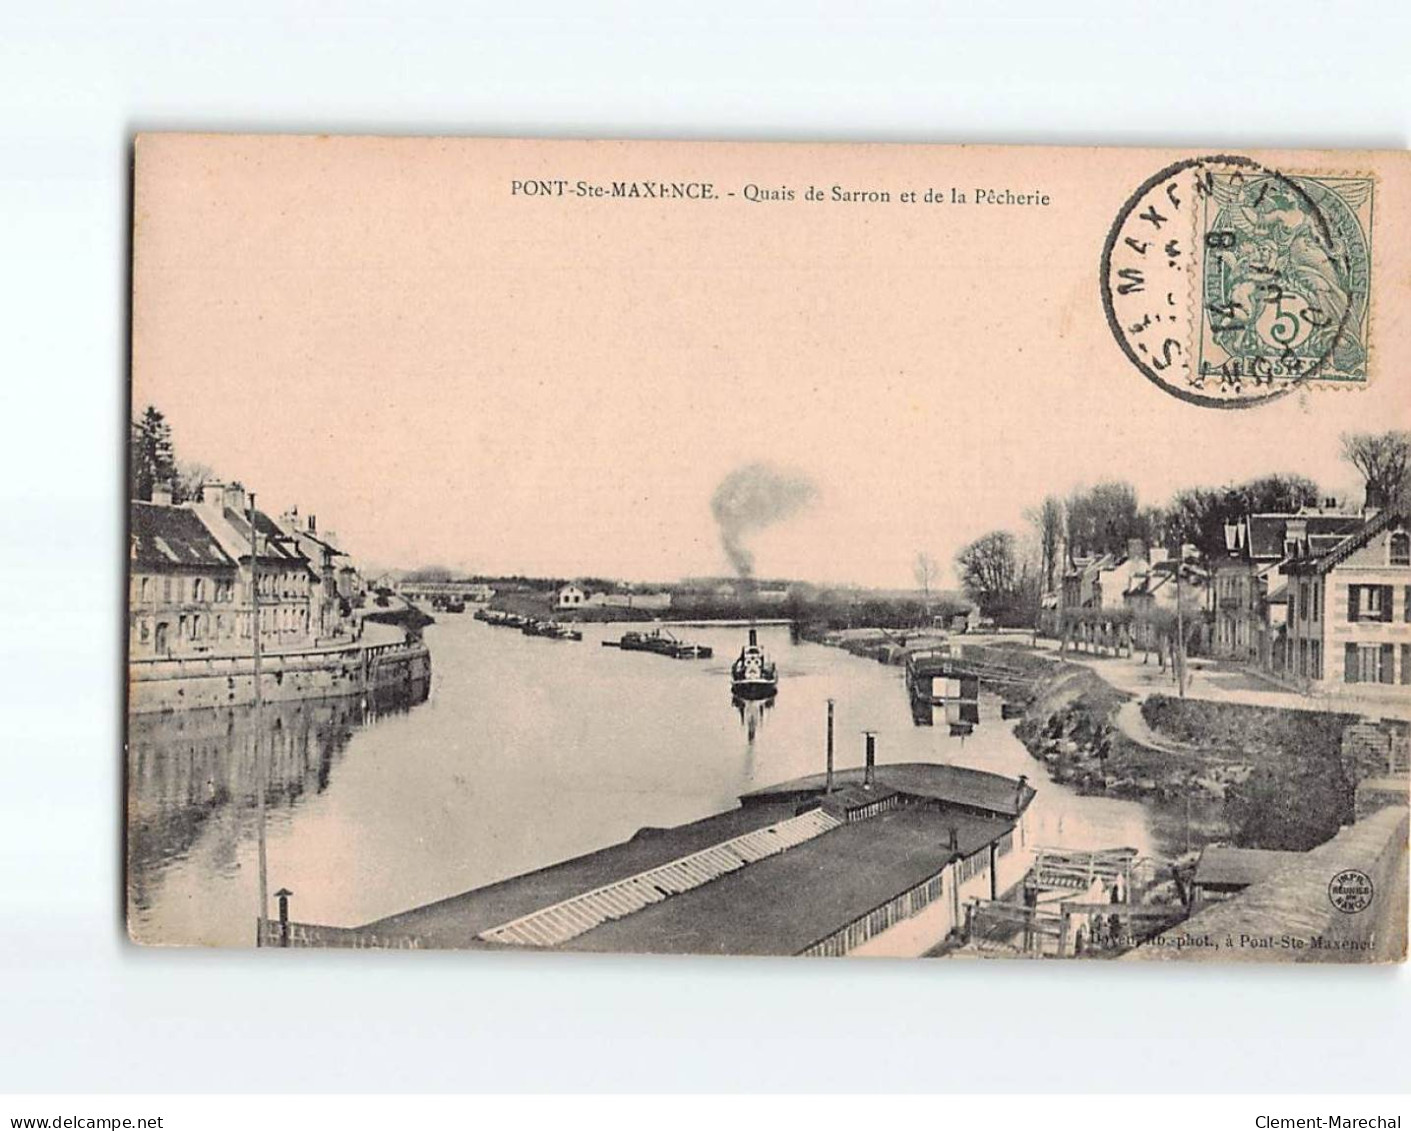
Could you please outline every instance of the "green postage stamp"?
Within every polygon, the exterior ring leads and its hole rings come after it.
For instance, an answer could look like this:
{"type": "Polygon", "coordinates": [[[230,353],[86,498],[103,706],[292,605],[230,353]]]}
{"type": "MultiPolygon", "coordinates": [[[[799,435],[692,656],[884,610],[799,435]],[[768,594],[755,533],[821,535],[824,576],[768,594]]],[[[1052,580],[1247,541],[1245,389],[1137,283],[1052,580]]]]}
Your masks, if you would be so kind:
{"type": "Polygon", "coordinates": [[[1365,384],[1368,368],[1373,181],[1370,177],[1292,174],[1238,169],[1209,175],[1201,213],[1204,248],[1197,361],[1191,383],[1198,389],[1211,385],[1269,387],[1305,379],[1347,385],[1365,384]]]}

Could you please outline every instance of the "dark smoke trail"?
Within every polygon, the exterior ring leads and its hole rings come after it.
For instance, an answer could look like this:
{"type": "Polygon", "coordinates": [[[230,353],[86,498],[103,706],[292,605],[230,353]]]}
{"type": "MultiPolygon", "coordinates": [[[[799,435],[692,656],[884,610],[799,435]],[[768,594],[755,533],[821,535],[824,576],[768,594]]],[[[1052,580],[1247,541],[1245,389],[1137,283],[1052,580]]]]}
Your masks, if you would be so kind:
{"type": "Polygon", "coordinates": [[[799,473],[762,463],[754,463],[737,468],[723,479],[712,496],[711,508],[719,528],[722,546],[738,576],[743,579],[751,578],[753,571],[753,556],[744,543],[750,534],[768,527],[801,511],[817,498],[818,490],[811,480],[799,473]]]}

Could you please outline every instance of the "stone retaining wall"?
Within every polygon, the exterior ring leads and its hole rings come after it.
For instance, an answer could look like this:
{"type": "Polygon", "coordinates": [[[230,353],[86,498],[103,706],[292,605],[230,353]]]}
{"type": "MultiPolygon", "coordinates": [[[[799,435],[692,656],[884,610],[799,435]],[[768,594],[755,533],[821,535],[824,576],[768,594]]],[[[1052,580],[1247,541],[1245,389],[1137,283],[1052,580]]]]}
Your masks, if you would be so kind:
{"type": "MultiPolygon", "coordinates": [[[[423,642],[411,642],[269,654],[261,658],[261,692],[266,703],[354,695],[380,689],[407,686],[430,678],[430,653],[423,642]]],[[[254,702],[255,687],[252,656],[136,660],[129,663],[130,712],[134,714],[242,705],[254,702]]]]}

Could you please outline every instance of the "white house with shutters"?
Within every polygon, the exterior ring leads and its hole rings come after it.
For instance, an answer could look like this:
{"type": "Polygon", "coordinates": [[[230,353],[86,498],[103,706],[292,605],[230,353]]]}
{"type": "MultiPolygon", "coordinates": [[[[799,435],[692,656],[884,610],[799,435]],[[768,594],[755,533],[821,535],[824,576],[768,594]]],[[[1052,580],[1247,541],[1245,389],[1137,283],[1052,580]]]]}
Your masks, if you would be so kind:
{"type": "Polygon", "coordinates": [[[1323,553],[1296,553],[1281,567],[1288,577],[1287,672],[1305,683],[1320,685],[1353,684],[1411,685],[1411,531],[1405,511],[1386,510],[1372,518],[1363,527],[1323,553]]]}

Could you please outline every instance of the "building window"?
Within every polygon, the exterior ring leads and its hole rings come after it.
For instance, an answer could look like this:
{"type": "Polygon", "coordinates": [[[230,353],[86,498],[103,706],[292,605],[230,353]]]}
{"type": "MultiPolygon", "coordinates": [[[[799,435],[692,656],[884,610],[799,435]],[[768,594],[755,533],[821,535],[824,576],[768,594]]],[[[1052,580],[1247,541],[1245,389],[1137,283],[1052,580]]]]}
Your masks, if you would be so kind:
{"type": "Polygon", "coordinates": [[[1300,582],[1299,589],[1299,609],[1300,619],[1307,621],[1309,610],[1309,588],[1307,582],[1300,582]]]}
{"type": "Polygon", "coordinates": [[[149,622],[144,618],[140,618],[138,622],[140,643],[146,644],[149,640],[150,636],[150,629],[149,622]]]}
{"type": "Polygon", "coordinates": [[[151,577],[143,576],[140,581],[140,601],[144,603],[151,601],[151,577]]]}
{"type": "Polygon", "coordinates": [[[1349,683],[1392,683],[1394,679],[1393,667],[1395,654],[1393,645],[1361,644],[1347,643],[1345,647],[1345,680],[1349,683]]]}
{"type": "Polygon", "coordinates": [[[1391,620],[1393,587],[1388,585],[1350,585],[1348,589],[1348,622],[1369,621],[1379,621],[1386,622],[1391,620]]]}
{"type": "Polygon", "coordinates": [[[1411,565],[1411,535],[1402,530],[1392,534],[1389,543],[1389,557],[1391,565],[1411,565]]]}
{"type": "Polygon", "coordinates": [[[1305,677],[1309,675],[1308,666],[1308,641],[1300,638],[1298,650],[1298,676],[1305,677]]]}
{"type": "Polygon", "coordinates": [[[169,603],[172,598],[172,579],[169,577],[163,577],[163,601],[169,603]]]}
{"type": "Polygon", "coordinates": [[[192,584],[192,599],[197,602],[201,601],[203,596],[203,581],[199,578],[195,578],[192,584]]]}
{"type": "Polygon", "coordinates": [[[1321,642],[1317,640],[1312,640],[1309,645],[1310,649],[1310,657],[1311,679],[1320,680],[1324,678],[1321,653],[1321,642]]]}
{"type": "Polygon", "coordinates": [[[1400,682],[1404,685],[1411,684],[1411,644],[1404,643],[1400,645],[1400,662],[1401,666],[1400,677],[1400,682]]]}

